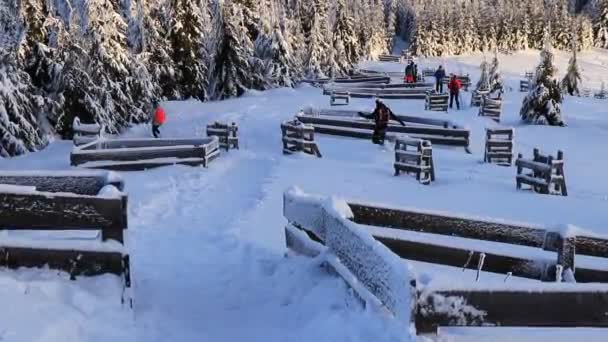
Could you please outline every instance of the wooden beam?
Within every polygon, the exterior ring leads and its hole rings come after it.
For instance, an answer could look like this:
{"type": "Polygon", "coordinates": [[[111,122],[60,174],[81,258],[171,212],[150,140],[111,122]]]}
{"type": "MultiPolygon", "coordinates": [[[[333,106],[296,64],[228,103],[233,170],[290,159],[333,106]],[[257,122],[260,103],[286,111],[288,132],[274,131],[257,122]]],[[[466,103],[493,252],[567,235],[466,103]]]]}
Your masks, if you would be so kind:
{"type": "Polygon", "coordinates": [[[108,182],[105,172],[94,172],[90,175],[62,173],[43,175],[26,174],[20,175],[16,172],[0,172],[0,184],[6,184],[28,186],[35,186],[37,191],[44,192],[55,192],[72,193],[76,194],[94,196],[98,194],[102,187],[109,184],[114,186],[121,191],[124,189],[124,182],[120,179],[112,180],[108,182]]]}

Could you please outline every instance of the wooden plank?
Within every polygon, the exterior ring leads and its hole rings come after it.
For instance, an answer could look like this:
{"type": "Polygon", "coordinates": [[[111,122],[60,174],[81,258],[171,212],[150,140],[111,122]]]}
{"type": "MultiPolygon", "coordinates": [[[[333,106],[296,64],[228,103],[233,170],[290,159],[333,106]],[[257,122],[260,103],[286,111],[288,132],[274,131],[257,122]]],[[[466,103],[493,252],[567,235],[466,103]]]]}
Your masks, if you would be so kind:
{"type": "Polygon", "coordinates": [[[551,165],[546,164],[525,159],[518,158],[515,162],[517,166],[519,166],[537,171],[542,172],[551,172],[551,165]]]}
{"type": "Polygon", "coordinates": [[[483,240],[507,243],[542,248],[544,243],[545,230],[536,227],[515,225],[468,218],[421,212],[403,209],[391,209],[355,203],[348,203],[354,215],[354,222],[361,224],[405,230],[483,240]]]}
{"type": "Polygon", "coordinates": [[[174,147],[164,147],[157,149],[147,149],[143,150],[135,148],[119,149],[106,149],[90,151],[76,151],[71,153],[70,157],[72,165],[79,165],[87,162],[104,160],[121,161],[130,161],[154,159],[169,158],[202,158],[205,154],[205,146],[176,146],[174,147]]]}
{"type": "Polygon", "coordinates": [[[106,232],[105,236],[111,237],[122,243],[122,230],[127,228],[126,199],[120,198],[100,198],[84,196],[53,194],[49,197],[42,194],[20,194],[0,193],[0,225],[3,229],[12,230],[101,230],[106,232]]]}
{"type": "Polygon", "coordinates": [[[88,175],[66,172],[62,173],[43,175],[44,174],[37,175],[24,173],[22,176],[17,172],[0,172],[0,184],[4,184],[30,186],[36,187],[36,190],[42,192],[57,192],[72,193],[76,194],[94,196],[98,194],[102,187],[109,184],[114,186],[121,191],[124,189],[124,182],[117,178],[108,182],[105,173],[100,173],[88,175]]]}
{"type": "Polygon", "coordinates": [[[94,143],[88,144],[79,148],[79,150],[87,150],[110,149],[136,148],[157,147],[182,146],[202,146],[212,142],[212,138],[187,138],[183,139],[169,138],[164,138],[162,139],[124,139],[102,140],[97,141],[94,143]]]}
{"type": "Polygon", "coordinates": [[[444,290],[433,292],[420,293],[415,321],[419,332],[436,331],[438,326],[491,326],[514,327],[608,327],[608,291],[604,290],[590,291],[562,291],[555,289],[498,290],[444,290]],[[459,303],[450,311],[441,310],[442,304],[459,303]],[[473,312],[483,312],[485,315],[474,315],[473,312]]]}
{"type": "MultiPolygon", "coordinates": [[[[139,160],[123,162],[115,162],[109,161],[101,163],[95,163],[97,162],[80,164],[79,166],[94,169],[118,171],[143,171],[156,168],[175,165],[200,166],[205,166],[207,162],[208,158],[181,158],[179,159],[173,159],[169,161],[139,160]]],[[[210,160],[216,159],[214,157],[210,160]]]]}
{"type": "Polygon", "coordinates": [[[35,248],[0,246],[0,266],[15,269],[22,267],[40,268],[47,267],[54,269],[62,270],[69,273],[72,277],[79,276],[93,276],[108,273],[119,275],[123,274],[126,267],[123,253],[79,250],[59,250],[35,248]]]}
{"type": "Polygon", "coordinates": [[[549,271],[555,267],[556,262],[552,260],[529,259],[524,257],[518,257],[503,255],[486,251],[481,251],[475,248],[466,249],[444,245],[384,237],[377,234],[372,234],[374,238],[383,244],[393,252],[403,259],[412,260],[443,265],[461,268],[473,269],[477,269],[480,252],[485,253],[483,271],[501,274],[505,275],[510,272],[514,276],[539,280],[549,281],[554,279],[555,274],[549,271]],[[475,252],[471,261],[467,264],[471,250],[475,252]]]}

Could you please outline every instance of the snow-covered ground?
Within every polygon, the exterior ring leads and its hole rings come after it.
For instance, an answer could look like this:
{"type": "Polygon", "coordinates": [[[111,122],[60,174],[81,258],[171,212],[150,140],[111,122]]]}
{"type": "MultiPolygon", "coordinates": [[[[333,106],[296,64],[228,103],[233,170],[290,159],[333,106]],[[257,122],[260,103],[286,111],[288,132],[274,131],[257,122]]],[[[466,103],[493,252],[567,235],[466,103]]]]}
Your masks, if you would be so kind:
{"type": "MultiPolygon", "coordinates": [[[[320,89],[305,86],[295,89],[281,89],[265,92],[251,92],[244,97],[220,102],[167,102],[168,122],[161,130],[164,137],[204,136],[206,124],[215,120],[234,121],[239,125],[241,150],[225,153],[207,169],[178,166],[123,174],[129,196],[129,226],[126,243],[131,255],[135,309],[121,308],[119,279],[110,275],[70,282],[64,274],[36,270],[0,272],[0,300],[7,308],[0,313],[0,340],[13,341],[366,341],[399,341],[405,338],[400,326],[361,309],[341,280],[323,272],[315,260],[285,255],[284,220],[282,213],[283,190],[295,184],[308,193],[335,194],[349,199],[550,225],[568,223],[608,236],[608,184],[604,173],[608,166],[608,119],[607,102],[590,98],[567,98],[563,109],[568,128],[521,125],[518,115],[523,93],[507,92],[502,124],[515,127],[516,151],[529,156],[535,146],[554,155],[558,149],[564,150],[569,197],[547,196],[515,190],[515,169],[482,163],[485,127],[497,125],[491,120],[477,117],[477,107],[446,113],[425,113],[423,101],[386,101],[396,113],[455,120],[472,129],[472,155],[461,150],[434,146],[437,181],[429,186],[419,185],[412,176],[393,177],[393,148],[373,146],[369,141],[316,135],[323,159],[303,155],[289,156],[282,155],[279,124],[305,106],[328,107],[329,100],[320,89]]],[[[457,341],[542,340],[568,341],[578,338],[604,342],[607,331],[588,329],[444,329],[444,338],[457,341]]],[[[56,141],[43,151],[16,158],[0,160],[1,169],[68,169],[71,142],[56,141]]],[[[517,90],[520,76],[538,62],[537,53],[527,52],[501,58],[502,68],[509,85],[517,90]]],[[[608,76],[608,53],[598,50],[580,55],[580,60],[591,88],[598,88],[602,78],[608,76]]],[[[449,71],[470,72],[475,82],[481,55],[444,59],[449,71]]],[[[455,272],[448,278],[445,268],[414,263],[414,267],[429,276],[466,282],[474,280],[474,272],[455,272]]],[[[150,126],[142,125],[132,129],[124,135],[137,138],[150,135],[150,126]]],[[[373,105],[371,100],[353,99],[347,108],[370,110],[373,105]]],[[[388,71],[401,71],[404,65],[385,63],[365,66],[388,71]]],[[[566,69],[566,54],[557,56],[560,70],[566,69]]],[[[434,66],[442,60],[419,61],[420,66],[434,66]]],[[[469,103],[468,93],[464,93],[464,102],[469,103]]]]}

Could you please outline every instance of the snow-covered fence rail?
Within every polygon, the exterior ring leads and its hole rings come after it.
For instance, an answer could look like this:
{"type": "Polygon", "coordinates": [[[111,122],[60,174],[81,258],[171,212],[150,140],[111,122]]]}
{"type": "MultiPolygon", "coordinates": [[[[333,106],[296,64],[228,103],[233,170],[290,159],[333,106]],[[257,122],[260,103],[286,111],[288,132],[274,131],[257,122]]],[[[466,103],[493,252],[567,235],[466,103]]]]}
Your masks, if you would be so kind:
{"type": "Polygon", "coordinates": [[[447,112],[448,110],[449,95],[444,93],[445,94],[440,94],[428,91],[425,96],[425,110],[434,111],[442,111],[447,112]]]}
{"type": "MultiPolygon", "coordinates": [[[[435,120],[405,116],[399,116],[406,124],[406,126],[389,124],[387,128],[387,133],[398,134],[405,134],[412,138],[427,140],[434,144],[453,146],[462,146],[468,151],[470,131],[466,129],[458,127],[448,121],[435,120]],[[440,127],[436,124],[444,124],[440,127]]],[[[346,118],[339,116],[315,116],[303,113],[296,115],[299,121],[312,125],[317,133],[357,138],[371,139],[374,128],[374,123],[368,120],[350,118],[346,118]]]]}
{"type": "Polygon", "coordinates": [[[395,176],[399,176],[400,172],[413,173],[416,175],[416,179],[423,184],[429,185],[428,184],[435,180],[435,171],[432,153],[432,147],[430,142],[426,140],[406,138],[397,138],[395,142],[395,161],[394,166],[395,172],[395,176]],[[408,146],[415,148],[413,149],[408,150],[408,146]]]}
{"type": "Polygon", "coordinates": [[[177,139],[123,139],[96,141],[74,148],[70,156],[71,165],[89,168],[129,171],[141,170],[168,165],[182,164],[195,166],[199,165],[208,166],[210,162],[219,156],[219,139],[214,136],[207,138],[177,139]]]}
{"type": "Polygon", "coordinates": [[[481,106],[482,100],[482,98],[488,94],[489,94],[489,91],[479,90],[474,90],[471,94],[471,104],[470,102],[471,107],[477,107],[481,106]]]}
{"type": "Polygon", "coordinates": [[[79,118],[75,117],[73,121],[73,127],[72,125],[73,133],[73,139],[74,145],[82,145],[99,139],[103,133],[104,129],[103,125],[95,124],[82,124],[79,118]]]}
{"type": "Polygon", "coordinates": [[[470,326],[529,327],[608,327],[608,318],[606,314],[608,305],[608,289],[604,286],[573,284],[545,284],[540,287],[518,287],[508,286],[488,288],[426,288],[419,292],[415,320],[417,333],[437,333],[439,326],[470,326]]]}
{"type": "Polygon", "coordinates": [[[315,128],[296,119],[295,120],[287,121],[281,123],[282,138],[283,146],[283,153],[287,154],[291,154],[299,151],[319,157],[322,157],[319,149],[314,139],[315,128]]]}
{"type": "Polygon", "coordinates": [[[329,83],[341,83],[345,84],[354,83],[390,83],[390,77],[382,75],[383,76],[366,76],[362,75],[360,76],[353,76],[345,78],[333,78],[335,79],[328,78],[314,79],[302,80],[303,83],[308,83],[316,85],[321,85],[329,83]]]}
{"type": "Polygon", "coordinates": [[[511,165],[513,157],[513,128],[502,128],[494,129],[486,128],[486,137],[484,157],[484,162],[490,163],[497,162],[501,164],[511,165]]]}
{"type": "Polygon", "coordinates": [[[398,307],[401,319],[407,316],[406,309],[410,308],[418,333],[436,333],[438,326],[604,327],[608,327],[608,286],[601,284],[552,283],[493,285],[476,283],[460,288],[450,283],[430,284],[414,289],[417,281],[409,281],[411,293],[401,285],[398,292],[386,286],[395,280],[405,285],[410,275],[403,275],[404,266],[399,267],[394,255],[379,247],[377,241],[402,258],[467,268],[483,267],[484,270],[552,281],[574,280],[573,269],[578,282],[608,282],[608,271],[574,266],[574,251],[580,254],[608,257],[608,240],[583,236],[582,231],[549,231],[540,227],[516,223],[493,222],[474,218],[413,210],[391,209],[311,196],[292,189],[284,194],[284,215],[289,222],[286,231],[287,246],[291,249],[310,256],[327,256],[328,262],[367,303],[381,303],[394,313],[398,307]],[[549,259],[535,259],[519,256],[514,252],[504,255],[486,252],[478,257],[485,261],[473,260],[474,250],[432,242],[435,238],[418,240],[414,235],[397,235],[383,227],[389,228],[523,245],[558,252],[557,262],[549,259]],[[399,306],[394,305],[398,299],[397,294],[410,301],[409,305],[403,300],[399,306]],[[559,270],[566,270],[563,277],[559,270]],[[376,241],[370,241],[370,233],[376,241]]]}
{"type": "Polygon", "coordinates": [[[488,117],[492,119],[497,122],[500,122],[500,118],[502,110],[502,103],[501,99],[493,99],[486,95],[481,98],[480,109],[478,114],[479,116],[488,117]]]}
{"type": "Polygon", "coordinates": [[[524,79],[520,80],[520,92],[525,92],[529,91],[534,75],[532,72],[526,72],[524,76],[524,79]]]}
{"type": "Polygon", "coordinates": [[[522,154],[518,154],[518,158],[515,163],[517,167],[516,185],[517,189],[521,189],[523,184],[529,185],[533,191],[544,194],[552,193],[552,189],[563,196],[567,196],[567,190],[564,169],[564,156],[562,151],[557,151],[557,157],[542,154],[536,147],[533,151],[533,159],[524,159],[522,154]],[[523,172],[527,169],[532,171],[528,173],[523,172]]]}
{"type": "Polygon", "coordinates": [[[331,91],[330,96],[330,104],[331,106],[340,105],[348,105],[350,101],[350,93],[347,91],[335,90],[337,91],[331,91]],[[336,101],[341,100],[344,102],[339,103],[336,101]]]}
{"type": "Polygon", "coordinates": [[[224,148],[227,152],[230,148],[239,149],[238,131],[238,127],[234,122],[230,125],[226,123],[215,122],[206,126],[206,132],[208,137],[217,136],[220,148],[224,148]]]}
{"type": "Polygon", "coordinates": [[[394,62],[399,63],[402,61],[402,57],[401,56],[393,55],[379,55],[378,57],[379,61],[384,62],[394,62]]]}
{"type": "Polygon", "coordinates": [[[386,99],[423,99],[426,97],[426,93],[432,89],[430,88],[422,88],[420,87],[416,88],[412,87],[388,88],[383,89],[379,88],[354,88],[341,86],[339,87],[334,86],[324,89],[324,95],[330,95],[336,92],[348,92],[349,96],[355,98],[369,98],[376,97],[386,99]]]}
{"type": "Polygon", "coordinates": [[[348,90],[359,89],[408,89],[425,88],[429,90],[433,88],[433,84],[424,82],[419,82],[415,83],[392,83],[388,84],[368,83],[337,84],[331,83],[324,85],[324,95],[328,95],[332,90],[337,89],[344,89],[348,90]]]}
{"type": "Polygon", "coordinates": [[[100,239],[70,239],[34,240],[22,238],[17,234],[0,238],[0,266],[12,268],[25,267],[47,267],[68,272],[73,280],[78,275],[91,276],[106,273],[111,273],[123,276],[125,287],[130,287],[129,256],[125,250],[123,232],[127,227],[127,195],[121,191],[123,187],[122,180],[112,173],[90,172],[52,172],[30,171],[32,172],[0,172],[0,229],[12,231],[101,231],[100,239]]]}
{"type": "Polygon", "coordinates": [[[332,268],[353,288],[366,305],[388,309],[391,315],[407,325],[411,323],[415,292],[413,287],[412,277],[399,258],[379,243],[368,233],[349,220],[353,216],[345,202],[307,195],[293,188],[284,193],[283,213],[288,222],[286,233],[288,247],[300,251],[307,251],[307,254],[320,254],[320,251],[316,253],[310,239],[319,241],[326,246],[325,253],[326,264],[332,268]]]}

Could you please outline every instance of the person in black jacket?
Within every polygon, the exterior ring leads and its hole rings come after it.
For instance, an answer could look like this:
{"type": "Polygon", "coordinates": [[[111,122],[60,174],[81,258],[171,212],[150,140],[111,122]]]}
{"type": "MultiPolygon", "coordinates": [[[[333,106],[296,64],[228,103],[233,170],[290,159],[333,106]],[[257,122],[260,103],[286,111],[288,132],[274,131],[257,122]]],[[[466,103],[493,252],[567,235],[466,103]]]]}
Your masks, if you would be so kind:
{"type": "Polygon", "coordinates": [[[443,93],[443,81],[445,77],[446,76],[445,71],[441,65],[440,65],[437,70],[436,70],[434,75],[436,79],[436,91],[439,93],[443,93]]]}
{"type": "Polygon", "coordinates": [[[401,125],[405,126],[405,123],[390,110],[383,102],[376,98],[376,105],[375,110],[370,114],[366,114],[361,112],[357,113],[362,117],[374,120],[375,126],[372,138],[372,143],[377,144],[384,145],[384,141],[386,136],[386,131],[390,120],[398,121],[401,125]]]}

